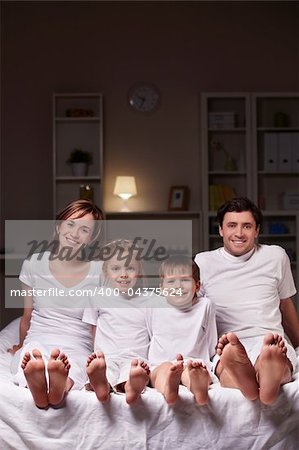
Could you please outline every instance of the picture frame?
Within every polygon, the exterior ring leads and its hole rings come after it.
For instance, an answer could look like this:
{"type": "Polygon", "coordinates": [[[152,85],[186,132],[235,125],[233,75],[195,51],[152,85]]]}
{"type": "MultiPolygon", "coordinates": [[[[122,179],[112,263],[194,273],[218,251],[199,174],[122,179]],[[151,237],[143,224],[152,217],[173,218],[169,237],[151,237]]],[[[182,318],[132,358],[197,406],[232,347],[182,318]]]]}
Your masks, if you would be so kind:
{"type": "Polygon", "coordinates": [[[189,187],[187,186],[171,186],[170,188],[169,197],[168,210],[171,211],[184,211],[188,210],[189,198],[189,187]]]}

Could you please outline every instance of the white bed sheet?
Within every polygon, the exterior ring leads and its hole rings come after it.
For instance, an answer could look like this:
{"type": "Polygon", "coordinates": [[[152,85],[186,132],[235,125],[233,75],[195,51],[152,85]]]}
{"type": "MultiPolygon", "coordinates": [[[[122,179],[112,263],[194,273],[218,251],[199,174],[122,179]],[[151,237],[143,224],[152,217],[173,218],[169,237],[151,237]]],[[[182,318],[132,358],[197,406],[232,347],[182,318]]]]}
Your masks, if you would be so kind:
{"type": "Polygon", "coordinates": [[[81,391],[72,391],[68,394],[65,408],[42,410],[35,407],[28,389],[19,387],[13,384],[9,368],[11,356],[3,351],[4,347],[11,338],[0,332],[0,412],[0,449],[28,450],[79,449],[86,450],[151,449],[160,450],[164,449],[255,450],[299,450],[299,387],[298,372],[293,382],[284,386],[276,403],[271,406],[261,405],[259,401],[251,402],[246,400],[238,390],[223,388],[218,384],[213,385],[209,393],[209,405],[200,407],[194,403],[192,396],[184,387],[180,387],[180,399],[174,407],[169,407],[161,395],[156,390],[148,388],[137,403],[131,407],[126,404],[124,396],[112,394],[110,402],[104,405],[98,402],[93,392],[81,391]]]}

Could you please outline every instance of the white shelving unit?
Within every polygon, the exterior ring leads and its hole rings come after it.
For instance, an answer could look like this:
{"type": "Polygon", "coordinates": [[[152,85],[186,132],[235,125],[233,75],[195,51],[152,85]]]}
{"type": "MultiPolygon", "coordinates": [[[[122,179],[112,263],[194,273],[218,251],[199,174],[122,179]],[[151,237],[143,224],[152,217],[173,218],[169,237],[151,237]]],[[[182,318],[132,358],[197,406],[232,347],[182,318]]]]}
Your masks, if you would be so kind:
{"type": "Polygon", "coordinates": [[[246,93],[203,93],[201,97],[201,143],[202,165],[202,202],[203,224],[203,245],[206,250],[218,247],[221,243],[218,233],[215,219],[216,211],[223,202],[236,195],[241,196],[252,196],[252,162],[250,150],[251,146],[250,123],[250,95],[246,93]]]}
{"type": "Polygon", "coordinates": [[[82,192],[87,185],[90,193],[92,191],[93,201],[101,207],[102,201],[103,152],[103,118],[102,95],[98,93],[56,93],[53,98],[53,209],[54,215],[69,202],[82,197],[82,192]],[[89,165],[88,176],[73,176],[70,164],[66,163],[71,153],[75,148],[79,148],[92,154],[93,163],[89,165]]]}
{"type": "Polygon", "coordinates": [[[252,98],[253,172],[254,199],[262,208],[264,216],[264,224],[260,240],[266,242],[280,245],[285,248],[290,258],[295,282],[299,289],[299,268],[298,264],[299,250],[299,93],[253,93],[252,98]]]}
{"type": "Polygon", "coordinates": [[[237,196],[247,196],[260,206],[264,216],[264,222],[260,236],[260,242],[279,245],[286,249],[289,256],[297,289],[299,289],[299,114],[299,93],[220,93],[204,93],[201,97],[201,129],[203,241],[204,249],[209,250],[222,245],[222,240],[219,236],[215,210],[227,199],[220,188],[220,192],[213,192],[212,185],[230,185],[237,196]],[[227,162],[228,156],[234,159],[233,171],[227,162]]]}

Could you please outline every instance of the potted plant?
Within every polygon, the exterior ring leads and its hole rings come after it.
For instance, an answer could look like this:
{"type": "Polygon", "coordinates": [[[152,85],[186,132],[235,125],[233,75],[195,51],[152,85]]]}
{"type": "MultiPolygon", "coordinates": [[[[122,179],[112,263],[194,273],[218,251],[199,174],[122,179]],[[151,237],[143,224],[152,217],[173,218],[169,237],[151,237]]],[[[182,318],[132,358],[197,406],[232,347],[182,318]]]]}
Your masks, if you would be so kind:
{"type": "Polygon", "coordinates": [[[88,167],[92,162],[92,155],[90,152],[82,150],[81,148],[75,148],[71,153],[67,161],[68,164],[71,164],[72,170],[72,172],[74,176],[86,176],[88,172],[88,167]]]}

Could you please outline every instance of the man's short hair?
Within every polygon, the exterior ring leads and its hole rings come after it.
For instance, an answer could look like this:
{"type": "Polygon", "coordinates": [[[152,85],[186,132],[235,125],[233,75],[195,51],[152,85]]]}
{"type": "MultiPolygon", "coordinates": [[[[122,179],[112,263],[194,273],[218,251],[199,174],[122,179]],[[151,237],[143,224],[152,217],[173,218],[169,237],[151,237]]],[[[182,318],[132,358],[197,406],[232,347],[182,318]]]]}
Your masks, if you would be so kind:
{"type": "Polygon", "coordinates": [[[230,200],[225,203],[218,209],[217,214],[217,218],[220,228],[222,228],[223,224],[224,217],[227,212],[239,212],[250,211],[256,223],[256,229],[262,226],[263,216],[261,211],[252,201],[245,197],[238,197],[230,200]]]}

